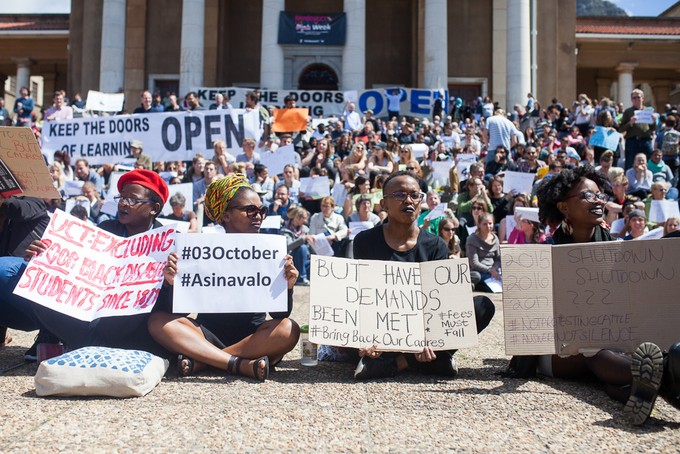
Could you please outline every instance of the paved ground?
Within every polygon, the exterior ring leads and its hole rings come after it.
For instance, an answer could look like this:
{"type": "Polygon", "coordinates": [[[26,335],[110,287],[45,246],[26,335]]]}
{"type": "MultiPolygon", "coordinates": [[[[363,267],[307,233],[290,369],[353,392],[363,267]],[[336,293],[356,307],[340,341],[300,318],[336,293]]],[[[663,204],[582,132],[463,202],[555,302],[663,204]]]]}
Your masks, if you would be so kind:
{"type": "MultiPolygon", "coordinates": [[[[644,428],[629,427],[622,420],[622,405],[610,400],[597,385],[551,380],[531,381],[501,378],[495,374],[506,366],[507,360],[503,353],[501,301],[493,323],[481,336],[481,347],[457,353],[460,377],[450,381],[408,374],[395,379],[369,383],[354,383],[350,364],[324,363],[312,368],[299,366],[299,351],[292,352],[265,385],[243,379],[211,375],[178,380],[173,373],[145,398],[119,400],[92,398],[37,398],[32,380],[37,366],[28,365],[0,376],[0,452],[76,451],[81,452],[147,451],[156,452],[244,452],[265,451],[288,452],[431,452],[454,451],[485,452],[680,452],[680,412],[661,400],[644,428]]],[[[20,361],[34,334],[13,331],[14,343],[0,351],[0,369],[20,361]]],[[[306,322],[308,289],[297,287],[295,319],[306,322]]]]}

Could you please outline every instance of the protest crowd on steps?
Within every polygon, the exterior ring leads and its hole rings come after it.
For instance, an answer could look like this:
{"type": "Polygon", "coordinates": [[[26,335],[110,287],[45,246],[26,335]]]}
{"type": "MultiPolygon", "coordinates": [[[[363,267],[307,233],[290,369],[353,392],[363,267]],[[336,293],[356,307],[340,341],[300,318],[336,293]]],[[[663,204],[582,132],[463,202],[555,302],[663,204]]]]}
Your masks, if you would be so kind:
{"type": "MultiPolygon", "coordinates": [[[[607,98],[592,101],[586,93],[573,100],[553,99],[545,108],[529,93],[526,104],[507,112],[489,97],[473,99],[452,98],[427,116],[400,116],[396,89],[384,91],[390,115],[376,119],[370,109],[362,111],[348,98],[343,115],[308,120],[305,127],[290,131],[274,128],[277,108],[261,104],[258,89],[246,94],[246,110],[259,112],[259,136],[244,137],[236,153],[221,139],[195,152],[192,160],[157,162],[145,150],[155,145],[131,139],[128,158],[95,166],[60,149],[44,159],[62,199],[42,201],[19,197],[2,198],[2,256],[23,257],[46,228],[49,212],[60,208],[107,230],[130,224],[117,216],[122,197],[155,200],[144,191],[162,194],[146,220],[145,229],[165,219],[185,223],[187,233],[223,229],[228,233],[250,231],[224,213],[230,199],[242,200],[254,209],[241,213],[249,219],[275,217],[277,225],[256,225],[262,233],[284,235],[291,248],[286,277],[292,287],[310,285],[309,258],[314,254],[387,260],[420,261],[467,257],[474,291],[499,292],[503,281],[500,244],[554,244],[680,236],[679,194],[680,144],[680,117],[676,106],[667,105],[662,113],[646,105],[642,89],[629,92],[632,108],[607,98]],[[293,158],[283,168],[269,171],[262,156],[292,146],[293,158]],[[578,212],[585,203],[597,222],[592,225],[564,214],[578,212]],[[423,248],[431,244],[435,252],[403,259],[394,258],[411,248],[423,248]],[[384,252],[369,252],[371,234],[384,243],[384,252]],[[124,184],[127,179],[146,188],[138,195],[124,184]],[[173,191],[173,185],[190,184],[189,193],[173,191]],[[328,182],[321,196],[313,180],[328,182]],[[168,201],[172,209],[161,215],[161,202],[168,201]],[[579,227],[592,235],[576,238],[579,227]],[[139,178],[120,177],[121,172],[135,173],[139,178]],[[214,197],[224,197],[223,206],[214,197]],[[408,214],[401,206],[413,207],[408,214]]],[[[288,317],[290,309],[270,323],[257,316],[257,324],[240,338],[220,339],[199,323],[156,311],[149,326],[153,344],[180,356],[181,375],[187,375],[207,365],[224,362],[222,369],[264,381],[270,368],[295,346],[300,328],[288,317]],[[278,336],[286,348],[259,349],[250,347],[229,348],[252,336],[278,336]],[[191,346],[176,340],[185,332],[196,341],[191,346]]],[[[452,377],[458,374],[453,352],[438,356],[428,348],[417,355],[384,356],[368,345],[353,357],[360,358],[356,378],[380,378],[410,368],[452,377]]],[[[28,90],[23,88],[11,114],[5,116],[5,125],[32,128],[37,138],[48,122],[67,122],[76,117],[93,115],[78,94],[71,103],[63,91],[54,92],[53,105],[38,113],[28,90]]],[[[177,95],[143,92],[133,115],[153,115],[171,112],[233,109],[228,96],[221,94],[204,107],[194,91],[178,101],[177,95]]],[[[648,384],[631,373],[631,356],[621,361],[627,373],[608,381],[597,374],[604,365],[581,369],[614,386],[639,424],[650,414],[649,399],[648,384]]],[[[664,378],[664,396],[680,409],[680,376],[666,377],[680,368],[680,345],[665,359],[648,344],[633,354],[633,367],[649,356],[664,378]]],[[[479,332],[493,318],[493,305],[488,298],[474,300],[479,332]]],[[[533,375],[541,366],[517,356],[507,373],[519,376],[533,375]]],[[[38,343],[53,341],[60,333],[46,333],[25,355],[34,359],[38,343]]],[[[38,316],[38,323],[8,327],[28,331],[46,326],[38,316]]],[[[11,342],[11,331],[0,327],[0,346],[11,342]]],[[[296,109],[295,98],[285,98],[283,109],[296,109]]],[[[166,279],[171,285],[174,269],[166,270],[166,279]]],[[[329,359],[339,352],[328,350],[329,359]]]]}

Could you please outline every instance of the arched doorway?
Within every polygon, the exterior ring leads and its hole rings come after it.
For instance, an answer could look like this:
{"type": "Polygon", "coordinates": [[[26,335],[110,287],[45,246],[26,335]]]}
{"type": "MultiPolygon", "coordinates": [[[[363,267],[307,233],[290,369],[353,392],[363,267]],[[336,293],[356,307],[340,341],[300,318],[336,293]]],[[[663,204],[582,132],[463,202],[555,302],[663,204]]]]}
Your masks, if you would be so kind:
{"type": "Polygon", "coordinates": [[[301,73],[298,83],[298,90],[338,90],[338,78],[336,72],[329,66],[325,64],[318,63],[307,66],[301,73]]]}

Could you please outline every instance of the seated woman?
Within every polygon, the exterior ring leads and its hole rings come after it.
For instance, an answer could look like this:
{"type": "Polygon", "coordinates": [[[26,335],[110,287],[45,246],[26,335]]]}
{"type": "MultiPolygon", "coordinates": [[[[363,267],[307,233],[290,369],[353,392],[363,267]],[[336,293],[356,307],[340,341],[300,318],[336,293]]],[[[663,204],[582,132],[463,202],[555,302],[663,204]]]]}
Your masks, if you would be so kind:
{"type": "Polygon", "coordinates": [[[477,231],[468,237],[466,244],[466,254],[468,258],[470,266],[470,274],[473,286],[479,291],[492,291],[485,283],[487,279],[492,278],[499,281],[501,280],[500,242],[493,229],[493,215],[490,213],[483,213],[478,216],[477,221],[477,231]]]}
{"type": "MultiPolygon", "coordinates": [[[[283,313],[272,313],[272,320],[265,321],[265,313],[242,313],[198,314],[196,320],[163,310],[154,312],[148,322],[148,328],[152,337],[171,352],[178,353],[178,372],[185,377],[210,366],[225,371],[229,374],[247,376],[263,382],[268,378],[270,364],[275,365],[291,350],[296,346],[299,336],[299,326],[288,317],[292,309],[292,289],[299,275],[293,264],[292,257],[286,255],[285,276],[288,283],[288,310],[283,313]]],[[[227,234],[257,233],[267,211],[243,175],[235,174],[213,182],[208,188],[205,199],[205,213],[215,222],[222,226],[227,234]]],[[[172,287],[177,270],[178,256],[174,253],[169,256],[164,273],[167,284],[172,287]]]]}
{"type": "MultiPolygon", "coordinates": [[[[404,262],[423,262],[448,259],[448,251],[442,239],[417,227],[416,221],[422,200],[422,196],[417,180],[410,174],[400,171],[390,176],[386,181],[383,188],[384,194],[381,205],[388,214],[388,222],[358,234],[354,243],[354,255],[355,259],[380,260],[390,260],[404,262]]],[[[452,378],[456,376],[458,371],[454,356],[455,351],[435,351],[430,347],[425,347],[421,352],[414,354],[410,353],[380,352],[375,344],[357,351],[361,358],[356,368],[354,377],[360,380],[393,376],[406,369],[412,369],[425,374],[433,374],[452,378]]],[[[495,312],[495,305],[487,298],[482,296],[473,298],[477,332],[481,332],[490,322],[495,312]]]]}
{"type": "Polygon", "coordinates": [[[519,214],[515,215],[516,224],[508,239],[508,244],[541,244],[546,242],[546,236],[539,223],[525,218],[519,214]]]}
{"type": "Polygon", "coordinates": [[[439,223],[438,230],[438,236],[442,238],[446,244],[449,252],[448,258],[460,258],[461,252],[460,239],[455,233],[459,225],[457,219],[444,217],[439,223]]]}
{"type": "Polygon", "coordinates": [[[299,276],[296,284],[301,285],[309,285],[308,275],[309,265],[309,248],[307,244],[309,236],[309,228],[307,225],[309,218],[309,211],[298,205],[291,205],[286,212],[287,219],[281,231],[287,237],[289,250],[292,256],[295,267],[299,272],[299,276]],[[293,243],[300,243],[291,250],[293,243]]]}
{"type": "MultiPolygon", "coordinates": [[[[372,212],[373,205],[373,201],[372,197],[366,194],[362,194],[356,199],[355,204],[356,210],[348,217],[348,224],[354,222],[367,222],[371,224],[371,227],[374,227],[382,222],[379,216],[372,212]]],[[[353,258],[353,240],[349,240],[347,251],[348,258],[353,258]]],[[[351,228],[348,231],[349,234],[353,233],[351,228]]]]}
{"type": "Polygon", "coordinates": [[[498,235],[501,243],[506,243],[514,227],[510,221],[514,221],[515,208],[520,207],[529,207],[529,196],[523,193],[514,195],[507,207],[507,215],[503,217],[500,221],[498,229],[498,235]]]}
{"type": "Polygon", "coordinates": [[[196,214],[193,211],[184,209],[186,204],[186,198],[179,192],[170,197],[169,202],[173,212],[163,217],[165,218],[178,221],[189,222],[189,227],[188,232],[193,233],[198,232],[198,227],[196,214]]]}
{"type": "Polygon", "coordinates": [[[344,257],[346,253],[348,229],[344,219],[342,215],[335,213],[335,202],[333,197],[328,196],[321,199],[321,212],[316,213],[310,218],[309,231],[310,235],[309,242],[313,248],[318,240],[315,235],[323,234],[333,249],[335,257],[344,257]]]}
{"type": "Polygon", "coordinates": [[[665,221],[664,226],[664,236],[671,234],[669,233],[680,231],[680,218],[676,217],[670,217],[665,221]]]}

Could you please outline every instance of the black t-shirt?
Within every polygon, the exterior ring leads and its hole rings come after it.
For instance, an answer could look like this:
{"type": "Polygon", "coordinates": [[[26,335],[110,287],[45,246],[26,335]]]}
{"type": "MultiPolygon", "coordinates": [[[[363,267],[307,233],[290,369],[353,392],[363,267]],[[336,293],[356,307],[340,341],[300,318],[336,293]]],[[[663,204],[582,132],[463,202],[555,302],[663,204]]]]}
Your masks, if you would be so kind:
{"type": "Polygon", "coordinates": [[[448,259],[448,250],[446,245],[442,239],[420,228],[416,246],[409,250],[405,251],[397,251],[391,248],[386,242],[384,234],[384,226],[380,225],[371,229],[361,232],[355,237],[353,245],[354,259],[382,260],[386,261],[389,260],[405,262],[423,262],[448,259]]]}

